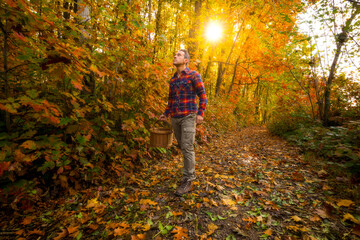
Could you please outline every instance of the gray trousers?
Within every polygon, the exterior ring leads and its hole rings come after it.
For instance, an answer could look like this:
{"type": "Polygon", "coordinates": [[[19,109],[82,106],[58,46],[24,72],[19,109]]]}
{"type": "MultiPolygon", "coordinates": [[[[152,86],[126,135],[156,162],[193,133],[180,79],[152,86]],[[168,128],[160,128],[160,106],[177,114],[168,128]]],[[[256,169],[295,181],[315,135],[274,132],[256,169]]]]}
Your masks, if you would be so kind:
{"type": "Polygon", "coordinates": [[[180,147],[184,158],[183,165],[183,180],[193,180],[196,178],[195,171],[195,159],[194,142],[195,138],[196,118],[196,114],[190,114],[186,116],[181,118],[171,118],[171,121],[175,136],[180,147]]]}

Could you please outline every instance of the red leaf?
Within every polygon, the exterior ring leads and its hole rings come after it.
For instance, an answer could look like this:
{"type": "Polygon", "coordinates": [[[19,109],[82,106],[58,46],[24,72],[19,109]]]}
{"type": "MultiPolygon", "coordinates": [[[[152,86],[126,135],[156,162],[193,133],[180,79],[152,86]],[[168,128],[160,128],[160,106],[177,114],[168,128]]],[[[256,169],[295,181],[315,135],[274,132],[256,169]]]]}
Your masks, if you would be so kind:
{"type": "Polygon", "coordinates": [[[12,0],[7,0],[7,3],[9,6],[14,8],[17,7],[17,3],[16,3],[12,0]]]}
{"type": "Polygon", "coordinates": [[[21,40],[25,42],[29,41],[26,39],[22,33],[19,33],[15,31],[13,32],[15,36],[16,37],[21,40]]]}
{"type": "Polygon", "coordinates": [[[5,171],[9,168],[10,164],[10,162],[1,162],[0,165],[0,178],[2,176],[5,171]]]}

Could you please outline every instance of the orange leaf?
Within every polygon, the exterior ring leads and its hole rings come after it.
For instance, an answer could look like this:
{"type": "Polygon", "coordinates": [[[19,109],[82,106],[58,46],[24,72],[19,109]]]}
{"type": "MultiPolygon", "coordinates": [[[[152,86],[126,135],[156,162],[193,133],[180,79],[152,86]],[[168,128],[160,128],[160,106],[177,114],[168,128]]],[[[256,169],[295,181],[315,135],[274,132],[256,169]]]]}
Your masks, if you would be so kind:
{"type": "Polygon", "coordinates": [[[187,229],[180,227],[176,226],[175,229],[172,230],[172,233],[175,233],[174,238],[174,239],[178,240],[182,240],[183,238],[188,239],[189,239],[189,238],[186,232],[187,232],[187,229]]]}
{"type": "Polygon", "coordinates": [[[114,231],[114,236],[120,236],[128,233],[129,232],[128,230],[130,229],[126,228],[116,228],[114,231]]]}
{"type": "Polygon", "coordinates": [[[21,229],[17,231],[16,230],[15,234],[19,235],[19,236],[23,234],[25,231],[24,229],[21,229]]]}
{"type": "Polygon", "coordinates": [[[311,217],[310,216],[310,220],[314,222],[319,221],[322,219],[318,216],[316,215],[311,217]]]}
{"type": "Polygon", "coordinates": [[[31,235],[34,234],[43,236],[46,234],[44,232],[38,229],[35,229],[31,231],[27,234],[31,235]]]}
{"type": "Polygon", "coordinates": [[[79,232],[78,231],[79,226],[74,226],[76,227],[72,226],[68,226],[70,227],[67,227],[67,232],[68,230],[69,234],[71,234],[75,232],[79,232]]]}
{"type": "Polygon", "coordinates": [[[90,229],[95,230],[99,227],[98,225],[94,224],[90,224],[89,227],[90,229]]]}
{"type": "Polygon", "coordinates": [[[177,216],[182,215],[184,214],[182,212],[178,212],[172,211],[173,216],[177,216]]]}
{"type": "Polygon", "coordinates": [[[340,208],[342,206],[349,207],[349,206],[354,204],[354,202],[350,200],[349,200],[341,199],[343,200],[339,200],[337,203],[337,204],[340,208]]]}
{"type": "Polygon", "coordinates": [[[29,225],[34,218],[35,217],[27,216],[29,217],[25,217],[21,223],[23,225],[29,225]]]}
{"type": "Polygon", "coordinates": [[[150,226],[151,228],[150,224],[146,224],[144,225],[139,223],[135,223],[131,225],[131,228],[136,231],[137,230],[146,231],[150,230],[150,226]]]}
{"type": "Polygon", "coordinates": [[[344,215],[343,221],[349,220],[356,224],[360,224],[360,221],[355,218],[354,216],[349,213],[348,213],[344,215]]]}
{"type": "Polygon", "coordinates": [[[270,229],[266,229],[268,230],[264,231],[264,235],[265,234],[269,236],[272,235],[273,231],[270,229]]]}
{"type": "Polygon", "coordinates": [[[145,240],[146,239],[146,235],[144,234],[136,234],[138,235],[133,235],[131,236],[131,240],[145,240]]]}
{"type": "Polygon", "coordinates": [[[217,228],[218,230],[218,226],[212,223],[211,222],[208,226],[208,232],[207,232],[200,236],[202,240],[203,239],[207,239],[210,235],[214,233],[217,228]]]}
{"type": "Polygon", "coordinates": [[[149,205],[157,205],[157,202],[155,202],[149,199],[141,199],[140,202],[140,204],[144,205],[148,204],[149,205]]]}
{"type": "Polygon", "coordinates": [[[54,237],[54,240],[59,240],[67,236],[68,235],[68,231],[64,228],[63,227],[62,232],[59,233],[58,236],[54,237]]]}

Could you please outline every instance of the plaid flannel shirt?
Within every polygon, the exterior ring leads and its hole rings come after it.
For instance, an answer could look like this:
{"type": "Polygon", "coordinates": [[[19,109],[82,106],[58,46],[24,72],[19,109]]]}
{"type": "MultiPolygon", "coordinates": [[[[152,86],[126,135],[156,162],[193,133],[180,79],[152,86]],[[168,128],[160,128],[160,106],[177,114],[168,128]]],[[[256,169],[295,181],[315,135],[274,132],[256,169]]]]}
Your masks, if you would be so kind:
{"type": "Polygon", "coordinates": [[[206,107],[207,101],[204,85],[201,79],[200,74],[195,71],[192,71],[188,68],[184,69],[178,77],[176,72],[170,81],[169,92],[168,104],[164,114],[167,118],[168,114],[169,116],[177,118],[186,116],[191,113],[197,113],[197,115],[203,116],[206,107]],[[196,98],[196,94],[199,98],[199,107],[197,110],[196,98]]]}

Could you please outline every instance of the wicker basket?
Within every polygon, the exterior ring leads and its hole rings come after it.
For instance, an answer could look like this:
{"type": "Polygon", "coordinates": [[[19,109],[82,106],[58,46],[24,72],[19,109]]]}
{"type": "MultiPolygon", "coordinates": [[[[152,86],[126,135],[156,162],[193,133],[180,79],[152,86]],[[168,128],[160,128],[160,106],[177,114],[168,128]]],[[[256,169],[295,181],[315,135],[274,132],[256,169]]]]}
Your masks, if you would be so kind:
{"type": "MultiPolygon", "coordinates": [[[[172,145],[173,137],[173,132],[171,128],[171,126],[169,122],[163,121],[169,126],[165,127],[152,127],[150,130],[150,143],[151,147],[159,147],[166,148],[171,146],[172,145]]],[[[155,122],[158,123],[159,123],[159,121],[155,122]]]]}

